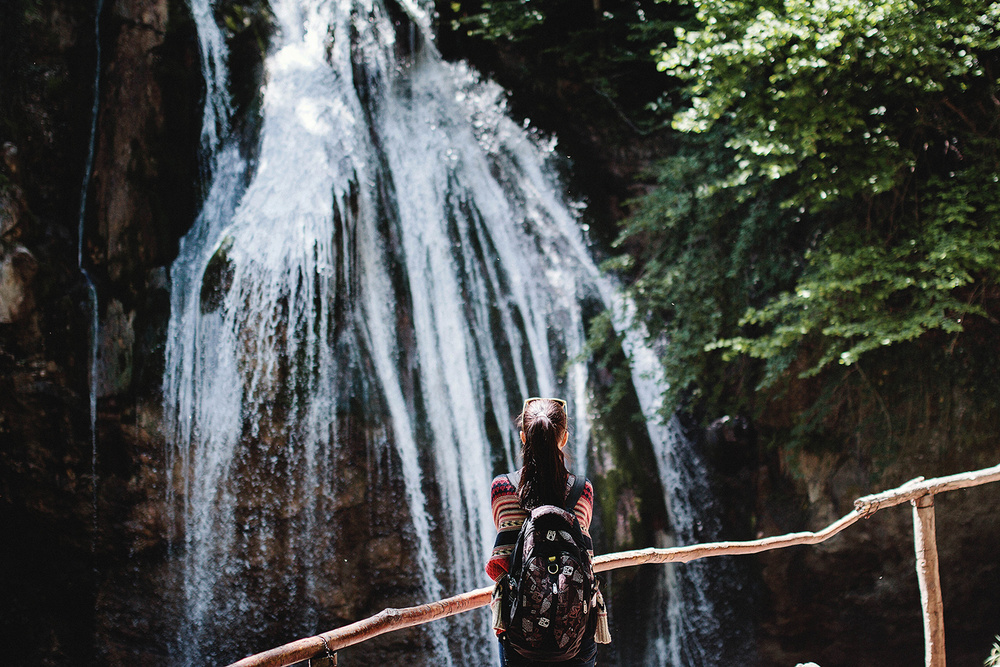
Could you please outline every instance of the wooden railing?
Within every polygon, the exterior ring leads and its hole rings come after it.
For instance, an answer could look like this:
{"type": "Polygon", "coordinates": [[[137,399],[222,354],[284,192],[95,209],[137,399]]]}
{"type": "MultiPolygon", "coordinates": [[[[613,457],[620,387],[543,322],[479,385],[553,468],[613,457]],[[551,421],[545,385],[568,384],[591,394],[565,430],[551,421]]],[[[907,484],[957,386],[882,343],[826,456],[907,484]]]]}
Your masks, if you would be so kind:
{"type": "MultiPolygon", "coordinates": [[[[710,543],[671,548],[650,548],[597,556],[593,562],[597,572],[644,564],[685,562],[713,556],[751,554],[798,545],[816,544],[829,539],[861,519],[869,517],[879,510],[908,502],[912,503],[917,571],[923,612],[926,667],[945,667],[943,608],[941,596],[935,533],[934,494],[1000,481],[1000,466],[928,480],[917,478],[895,489],[856,499],[853,511],[820,531],[794,533],[751,541],[710,543]]],[[[305,638],[240,660],[229,667],[285,667],[297,662],[328,656],[336,664],[336,651],[385,633],[429,622],[488,605],[493,587],[485,587],[437,602],[401,609],[386,609],[374,616],[313,637],[305,638]]]]}

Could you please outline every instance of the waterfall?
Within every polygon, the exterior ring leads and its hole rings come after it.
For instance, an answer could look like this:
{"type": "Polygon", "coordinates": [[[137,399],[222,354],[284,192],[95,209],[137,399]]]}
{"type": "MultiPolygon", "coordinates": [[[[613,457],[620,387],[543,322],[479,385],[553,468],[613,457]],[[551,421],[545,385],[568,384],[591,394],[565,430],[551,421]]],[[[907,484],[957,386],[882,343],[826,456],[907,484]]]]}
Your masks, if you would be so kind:
{"type": "Polygon", "coordinates": [[[94,21],[95,63],[93,82],[93,92],[88,150],[85,160],[78,215],[78,268],[85,282],[90,313],[90,333],[88,353],[88,403],[92,461],[91,459],[93,522],[93,538],[92,549],[96,550],[98,511],[98,449],[96,425],[97,413],[97,395],[99,315],[99,304],[95,285],[83,262],[84,242],[84,227],[89,185],[92,176],[100,95],[101,45],[100,21],[103,10],[103,0],[96,0],[94,21]]]}
{"type": "MultiPolygon", "coordinates": [[[[676,416],[666,419],[661,414],[662,394],[669,384],[656,352],[647,342],[644,326],[635,321],[634,306],[623,296],[605,287],[605,300],[611,307],[614,323],[631,366],[633,385],[646,422],[656,460],[674,540],[679,546],[722,540],[722,526],[701,456],[686,438],[676,416]]],[[[752,661],[747,622],[724,605],[741,595],[738,576],[726,558],[717,558],[681,564],[669,563],[662,570],[662,587],[667,593],[658,600],[660,617],[655,623],[668,631],[650,635],[649,663],[678,667],[720,667],[752,661]]],[[[662,354],[670,347],[664,342],[662,354]]]]}
{"type": "MultiPolygon", "coordinates": [[[[198,28],[206,86],[203,139],[210,175],[205,202],[171,269],[171,316],[167,335],[164,390],[168,499],[180,537],[172,547],[183,617],[172,652],[184,665],[217,662],[267,647],[248,645],[248,637],[266,635],[276,623],[297,636],[323,631],[334,570],[344,549],[337,510],[349,486],[345,453],[363,444],[372,494],[390,467],[401,476],[417,595],[414,605],[486,585],[483,566],[494,536],[487,489],[494,473],[514,468],[519,442],[512,420],[527,395],[567,397],[573,429],[572,468],[585,473],[590,436],[587,364],[576,357],[584,346],[585,309],[610,306],[613,289],[597,270],[581,232],[574,205],[566,200],[551,167],[554,147],[516,125],[506,113],[503,91],[463,65],[444,62],[433,45],[429,8],[410,2],[387,6],[380,0],[272,0],[275,35],[264,64],[259,147],[249,159],[229,132],[225,43],[207,0],[189,0],[198,28]]],[[[486,615],[468,614],[427,626],[427,664],[492,664],[495,658],[486,615]]]]}

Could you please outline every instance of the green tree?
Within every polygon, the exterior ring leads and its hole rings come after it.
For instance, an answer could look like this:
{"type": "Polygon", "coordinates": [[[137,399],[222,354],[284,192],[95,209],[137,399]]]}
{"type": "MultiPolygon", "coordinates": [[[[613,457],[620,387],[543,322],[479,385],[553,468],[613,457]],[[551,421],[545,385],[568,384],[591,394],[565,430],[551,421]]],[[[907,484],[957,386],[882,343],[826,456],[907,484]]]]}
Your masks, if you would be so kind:
{"type": "Polygon", "coordinates": [[[617,262],[620,268],[633,270],[632,292],[652,329],[671,340],[671,370],[677,386],[667,400],[675,402],[686,388],[698,392],[718,380],[718,351],[729,360],[763,359],[760,379],[765,386],[786,378],[793,362],[798,376],[813,375],[838,364],[850,366],[867,352],[917,339],[930,331],[962,333],[969,318],[992,318],[984,300],[1000,279],[1000,109],[996,63],[1000,46],[1000,4],[960,0],[774,0],[754,3],[729,0],[693,0],[696,21],[688,28],[676,28],[673,44],[660,47],[659,68],[685,83],[686,103],[674,116],[674,127],[687,137],[686,149],[662,164],[660,189],[638,203],[636,214],[624,229],[618,246],[636,256],[617,262]]]}

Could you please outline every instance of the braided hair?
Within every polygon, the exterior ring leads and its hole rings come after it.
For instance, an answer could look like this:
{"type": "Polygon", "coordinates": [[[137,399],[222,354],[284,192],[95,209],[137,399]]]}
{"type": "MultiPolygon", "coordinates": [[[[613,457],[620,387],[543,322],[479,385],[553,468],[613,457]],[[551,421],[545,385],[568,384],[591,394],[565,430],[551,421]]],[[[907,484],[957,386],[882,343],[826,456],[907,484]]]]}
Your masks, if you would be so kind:
{"type": "Polygon", "coordinates": [[[561,403],[547,399],[536,399],[526,404],[518,420],[524,438],[522,448],[523,471],[519,481],[517,493],[521,507],[529,511],[537,506],[549,504],[561,506],[565,501],[568,473],[563,452],[559,445],[560,439],[567,430],[567,415],[561,403]]]}

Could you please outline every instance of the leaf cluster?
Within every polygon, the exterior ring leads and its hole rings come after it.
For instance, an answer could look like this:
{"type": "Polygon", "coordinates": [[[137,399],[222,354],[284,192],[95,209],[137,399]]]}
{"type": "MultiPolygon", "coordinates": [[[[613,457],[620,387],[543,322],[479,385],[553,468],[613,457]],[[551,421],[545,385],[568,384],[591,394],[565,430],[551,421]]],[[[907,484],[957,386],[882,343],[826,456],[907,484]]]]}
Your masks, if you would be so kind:
{"type": "Polygon", "coordinates": [[[896,188],[927,152],[954,136],[955,129],[984,133],[996,122],[989,94],[997,84],[991,61],[1000,43],[1000,3],[984,4],[970,0],[830,0],[823,2],[792,0],[765,3],[695,0],[699,27],[675,29],[676,45],[662,47],[658,67],[686,82],[691,106],[675,115],[674,126],[684,132],[703,132],[721,121],[736,129],[730,140],[738,167],[733,182],[739,184],[754,172],[774,179],[794,174],[798,185],[794,204],[820,209],[854,195],[873,196],[896,188]]]}

